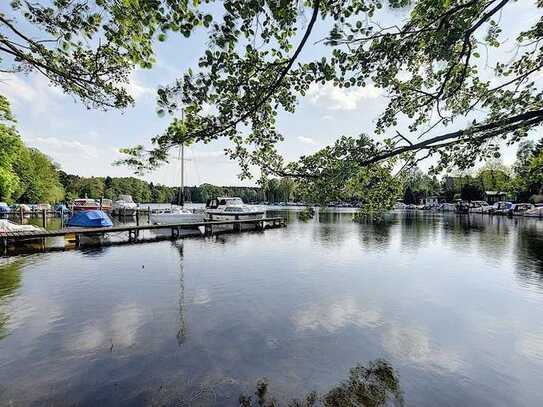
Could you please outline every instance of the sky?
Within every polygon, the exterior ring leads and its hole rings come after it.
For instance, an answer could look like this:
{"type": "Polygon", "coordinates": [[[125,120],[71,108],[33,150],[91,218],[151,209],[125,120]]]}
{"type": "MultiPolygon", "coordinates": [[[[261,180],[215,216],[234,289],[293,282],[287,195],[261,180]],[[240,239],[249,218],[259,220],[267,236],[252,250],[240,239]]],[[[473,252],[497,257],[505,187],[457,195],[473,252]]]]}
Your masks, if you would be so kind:
{"type": "MultiPolygon", "coordinates": [[[[86,176],[133,176],[132,171],[126,167],[111,165],[114,161],[122,157],[118,148],[148,143],[150,138],[162,132],[168,126],[169,116],[159,117],[156,113],[155,95],[157,87],[171,83],[189,67],[196,67],[198,58],[206,48],[206,32],[201,30],[187,40],[173,36],[163,43],[156,43],[156,65],[150,70],[137,69],[132,73],[128,88],[135,101],[135,106],[124,111],[112,110],[105,112],[86,109],[80,102],[51,86],[43,76],[33,73],[26,75],[4,74],[0,76],[0,93],[8,97],[18,121],[17,127],[26,144],[39,149],[51,157],[66,172],[86,176]]],[[[386,105],[387,99],[383,91],[371,85],[361,88],[340,89],[328,84],[312,87],[306,96],[300,99],[295,114],[281,112],[278,119],[278,129],[286,137],[279,150],[287,160],[294,160],[301,155],[306,155],[332,143],[341,135],[371,134],[377,118],[386,105]]],[[[224,139],[205,145],[196,145],[186,150],[185,185],[198,185],[205,182],[220,185],[255,185],[255,180],[238,180],[240,170],[236,162],[225,157],[223,150],[229,145],[224,139]]],[[[501,16],[504,38],[510,39],[528,24],[519,25],[518,21],[529,22],[539,18],[531,0],[522,0],[507,7],[515,11],[501,16]]],[[[178,185],[180,178],[180,163],[174,151],[172,162],[144,176],[146,180],[167,185],[178,185]]],[[[327,54],[329,49],[317,41],[324,38],[328,25],[321,21],[310,37],[309,45],[303,52],[300,59],[307,60],[327,54]]],[[[380,22],[400,21],[406,17],[406,11],[387,11],[380,22]]],[[[503,147],[503,161],[510,165],[514,160],[516,147],[503,147]]],[[[499,52],[512,55],[513,45],[503,47],[499,52]]],[[[1,2],[0,11],[11,14],[7,2],[1,2]]],[[[447,131],[459,129],[461,123],[449,127],[447,131]]],[[[533,138],[541,137],[539,132],[533,138]]]]}

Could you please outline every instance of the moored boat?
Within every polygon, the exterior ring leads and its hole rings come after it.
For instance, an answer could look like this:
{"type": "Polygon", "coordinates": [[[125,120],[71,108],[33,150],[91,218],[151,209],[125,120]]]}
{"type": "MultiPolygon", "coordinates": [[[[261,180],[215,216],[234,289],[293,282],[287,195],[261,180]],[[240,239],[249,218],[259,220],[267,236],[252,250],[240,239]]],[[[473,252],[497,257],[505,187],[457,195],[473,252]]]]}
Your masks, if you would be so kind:
{"type": "Polygon", "coordinates": [[[529,203],[515,203],[517,204],[512,204],[507,213],[508,216],[520,216],[524,215],[524,213],[534,208],[534,205],[529,203]]]}
{"type": "Polygon", "coordinates": [[[150,222],[153,224],[165,225],[170,224],[179,224],[200,223],[204,221],[205,217],[204,213],[199,213],[180,207],[182,208],[174,208],[169,211],[165,211],[157,213],[150,214],[150,222]]]}
{"type": "Polygon", "coordinates": [[[24,225],[15,223],[10,221],[6,219],[0,219],[0,232],[15,232],[34,231],[38,231],[43,230],[42,228],[32,225],[24,225]]]}
{"type": "Polygon", "coordinates": [[[105,212],[111,212],[113,207],[113,202],[111,199],[107,199],[103,198],[99,200],[98,199],[99,209],[105,212]]]}
{"type": "Polygon", "coordinates": [[[81,211],[98,210],[100,209],[100,205],[96,200],[87,198],[79,198],[81,199],[76,199],[72,202],[72,206],[71,208],[74,213],[77,212],[81,211]]]}
{"type": "Polygon", "coordinates": [[[206,217],[210,220],[233,220],[256,219],[264,218],[265,214],[265,210],[253,206],[245,205],[240,197],[220,197],[219,198],[208,200],[206,207],[206,217]]]}
{"type": "Polygon", "coordinates": [[[528,217],[534,217],[543,218],[543,204],[539,205],[537,205],[533,208],[529,209],[523,213],[523,216],[528,217]]]}
{"type": "Polygon", "coordinates": [[[118,199],[113,202],[112,210],[114,215],[123,216],[133,216],[137,212],[138,206],[133,200],[132,195],[119,195],[118,199]]]}
{"type": "Polygon", "coordinates": [[[490,210],[491,206],[485,201],[472,201],[468,211],[471,213],[488,213],[490,210]]]}
{"type": "Polygon", "coordinates": [[[4,202],[0,202],[0,215],[3,214],[9,214],[11,212],[11,208],[4,202]]]}
{"type": "Polygon", "coordinates": [[[68,221],[67,224],[68,227],[97,228],[110,227],[114,225],[111,220],[105,212],[100,210],[87,210],[83,211],[79,211],[73,214],[68,221]]]}
{"type": "Polygon", "coordinates": [[[503,201],[499,201],[492,205],[492,206],[489,211],[490,214],[502,215],[507,214],[509,210],[513,204],[511,202],[503,201]]]}

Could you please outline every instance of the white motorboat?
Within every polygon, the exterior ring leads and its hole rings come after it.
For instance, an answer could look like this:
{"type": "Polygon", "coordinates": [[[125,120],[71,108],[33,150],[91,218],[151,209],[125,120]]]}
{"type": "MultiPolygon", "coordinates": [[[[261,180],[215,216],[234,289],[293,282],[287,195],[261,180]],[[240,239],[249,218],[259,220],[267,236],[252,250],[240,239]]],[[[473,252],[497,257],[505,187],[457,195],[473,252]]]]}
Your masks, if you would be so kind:
{"type": "Polygon", "coordinates": [[[185,208],[174,208],[170,211],[165,211],[157,213],[150,214],[150,220],[152,224],[162,224],[160,225],[175,224],[200,223],[205,220],[205,216],[204,212],[198,213],[185,208]]]}
{"type": "Polygon", "coordinates": [[[543,218],[543,205],[538,205],[531,209],[529,209],[523,213],[523,216],[528,217],[536,217],[543,218]]]}
{"type": "Polygon", "coordinates": [[[138,206],[133,200],[132,195],[119,195],[118,199],[113,202],[112,208],[114,215],[127,216],[133,216],[137,212],[138,206]]]}
{"type": "Polygon", "coordinates": [[[470,206],[469,209],[469,213],[489,213],[489,212],[492,207],[485,201],[472,201],[470,206]]]}
{"type": "Polygon", "coordinates": [[[258,207],[247,205],[244,204],[241,198],[237,197],[219,197],[219,198],[208,200],[206,207],[206,215],[209,220],[233,220],[256,219],[264,218],[266,211],[258,207]]]}

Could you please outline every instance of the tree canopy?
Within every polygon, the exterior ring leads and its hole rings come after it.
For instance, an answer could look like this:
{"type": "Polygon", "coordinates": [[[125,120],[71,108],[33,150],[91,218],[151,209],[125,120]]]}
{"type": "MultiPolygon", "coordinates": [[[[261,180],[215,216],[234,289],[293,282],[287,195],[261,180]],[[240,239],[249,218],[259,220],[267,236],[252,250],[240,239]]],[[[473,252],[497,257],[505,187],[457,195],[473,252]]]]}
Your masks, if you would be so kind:
{"type": "Polygon", "coordinates": [[[11,112],[10,105],[6,98],[0,95],[0,200],[14,201],[18,199],[28,202],[58,202],[64,198],[64,190],[59,181],[57,169],[48,157],[36,149],[26,147],[15,128],[15,119],[11,112]]]}
{"type": "Polygon", "coordinates": [[[46,77],[52,85],[60,87],[63,91],[79,99],[86,105],[93,108],[124,108],[134,101],[124,86],[128,81],[129,75],[134,67],[150,68],[155,63],[153,41],[165,41],[167,32],[178,32],[187,37],[196,26],[209,26],[212,17],[198,10],[199,1],[141,0],[62,0],[40,1],[12,0],[5,12],[0,11],[0,71],[10,73],[35,71],[46,77]]]}
{"type": "MultiPolygon", "coordinates": [[[[258,165],[265,173],[310,179],[329,176],[328,169],[305,161],[287,164],[274,148],[284,138],[276,129],[278,111],[294,112],[298,101],[312,85],[331,83],[339,88],[362,87],[371,84],[384,90],[388,96],[388,104],[377,119],[374,136],[350,137],[354,142],[335,159],[354,162],[365,167],[399,156],[403,159],[417,160],[431,156],[437,156],[436,170],[454,166],[461,169],[469,168],[477,161],[499,156],[500,145],[517,143],[543,121],[542,93],[536,77],[543,64],[540,42],[543,20],[517,22],[524,25],[515,39],[516,53],[500,58],[497,50],[504,42],[499,16],[504,12],[513,13],[520,2],[512,0],[409,1],[405,0],[315,0],[302,3],[262,1],[225,1],[222,17],[214,19],[209,31],[208,48],[199,60],[197,68],[188,70],[177,82],[159,90],[159,113],[173,113],[183,105],[185,110],[185,120],[173,119],[166,132],[152,139],[154,148],[148,150],[141,146],[126,150],[130,157],[125,161],[141,170],[154,167],[167,158],[168,148],[189,141],[208,142],[220,138],[228,138],[232,143],[226,154],[240,161],[244,176],[250,176],[251,165],[258,165]],[[301,59],[302,50],[314,44],[317,25],[329,32],[322,41],[327,55],[311,62],[301,59]],[[377,22],[393,9],[407,18],[383,27],[377,22]],[[480,54],[493,54],[490,68],[485,70],[480,54]],[[408,120],[408,135],[398,131],[400,120],[408,120]],[[212,113],[204,113],[206,103],[216,108],[212,113]],[[455,131],[444,131],[445,127],[455,125],[455,131]]],[[[534,11],[543,6],[541,1],[533,3],[534,11]]]]}

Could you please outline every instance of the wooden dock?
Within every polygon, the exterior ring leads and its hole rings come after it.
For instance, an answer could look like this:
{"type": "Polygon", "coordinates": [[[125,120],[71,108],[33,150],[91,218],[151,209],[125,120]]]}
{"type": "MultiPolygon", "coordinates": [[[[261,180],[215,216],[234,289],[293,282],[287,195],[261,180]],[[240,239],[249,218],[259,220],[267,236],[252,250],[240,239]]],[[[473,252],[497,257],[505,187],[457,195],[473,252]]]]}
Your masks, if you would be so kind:
{"type": "Polygon", "coordinates": [[[82,237],[87,236],[94,237],[113,233],[128,232],[128,242],[133,242],[137,241],[141,232],[147,230],[171,230],[171,238],[179,238],[181,230],[193,230],[204,227],[204,235],[209,236],[216,233],[233,232],[241,232],[243,225],[253,225],[256,230],[263,230],[266,228],[272,228],[285,227],[286,223],[285,219],[281,217],[268,217],[270,218],[235,220],[213,221],[207,221],[195,223],[166,224],[162,225],[144,224],[146,225],[128,225],[98,228],[66,228],[55,230],[47,230],[4,232],[0,232],[0,240],[6,253],[9,245],[27,241],[40,241],[45,242],[45,239],[55,237],[65,237],[65,239],[74,241],[78,246],[82,237]],[[232,226],[231,230],[216,229],[221,226],[232,226]]]}

